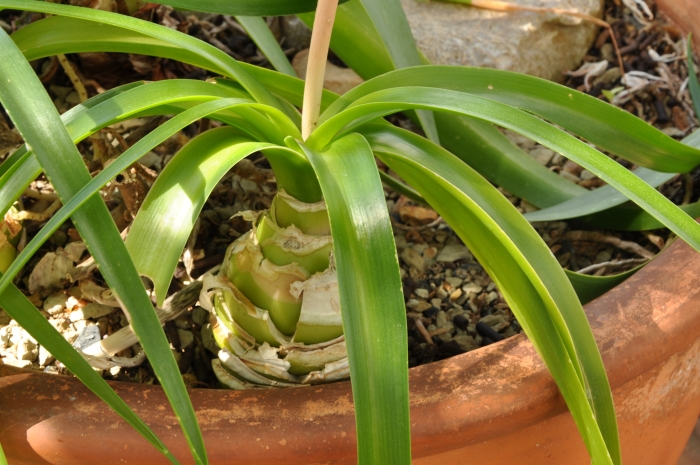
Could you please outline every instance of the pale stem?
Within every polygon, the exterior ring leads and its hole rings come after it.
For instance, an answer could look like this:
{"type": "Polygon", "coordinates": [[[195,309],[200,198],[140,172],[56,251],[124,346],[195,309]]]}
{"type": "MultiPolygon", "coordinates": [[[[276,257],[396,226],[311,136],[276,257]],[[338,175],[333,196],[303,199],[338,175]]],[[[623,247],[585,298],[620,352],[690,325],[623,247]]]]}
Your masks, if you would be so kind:
{"type": "Polygon", "coordinates": [[[305,141],[316,127],[319,119],[326,63],[333,25],[338,4],[338,0],[319,0],[314,21],[306,74],[302,113],[302,136],[305,141]]]}

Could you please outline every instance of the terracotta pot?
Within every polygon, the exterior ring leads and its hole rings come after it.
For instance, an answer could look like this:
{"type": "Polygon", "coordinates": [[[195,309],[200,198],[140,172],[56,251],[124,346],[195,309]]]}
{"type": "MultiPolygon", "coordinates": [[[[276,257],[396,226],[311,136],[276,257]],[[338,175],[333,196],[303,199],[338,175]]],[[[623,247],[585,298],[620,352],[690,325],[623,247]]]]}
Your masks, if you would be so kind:
{"type": "MultiPolygon", "coordinates": [[[[620,427],[624,462],[636,465],[675,464],[700,412],[700,291],[700,255],[679,240],[651,264],[617,288],[586,306],[613,387],[620,427]]],[[[488,464],[590,464],[583,443],[553,381],[527,339],[522,335],[451,359],[410,370],[413,453],[417,464],[483,463],[488,464]]],[[[200,420],[212,464],[280,464],[291,459],[292,463],[354,463],[356,445],[350,384],[345,382],[319,387],[257,391],[192,390],[191,395],[200,420]]],[[[166,464],[162,457],[77,380],[0,366],[0,440],[13,465],[44,464],[166,464]]],[[[185,464],[191,461],[177,423],[160,387],[113,382],[119,394],[125,398],[185,464]]]]}
{"type": "Polygon", "coordinates": [[[657,6],[672,19],[679,27],[684,34],[688,34],[689,32],[693,32],[693,38],[696,54],[700,52],[700,2],[697,0],[656,0],[657,6]]]}
{"type": "MultiPolygon", "coordinates": [[[[635,276],[585,307],[608,372],[618,414],[624,463],[638,465],[675,465],[700,413],[700,291],[700,255],[679,240],[635,276]]],[[[416,464],[489,464],[588,465],[590,461],[572,419],[549,374],[525,336],[520,336],[444,361],[410,370],[413,457],[416,464]]],[[[212,464],[354,463],[356,443],[352,397],[349,382],[286,390],[246,391],[195,390],[191,392],[212,464]]],[[[169,462],[74,378],[42,374],[0,365],[0,439],[11,465],[57,464],[165,464],[169,462]]],[[[160,387],[111,382],[115,389],[157,433],[183,463],[193,463],[175,418],[160,387]]],[[[700,11],[698,0],[656,0],[682,28],[696,27],[696,41],[700,39],[700,11]]]]}

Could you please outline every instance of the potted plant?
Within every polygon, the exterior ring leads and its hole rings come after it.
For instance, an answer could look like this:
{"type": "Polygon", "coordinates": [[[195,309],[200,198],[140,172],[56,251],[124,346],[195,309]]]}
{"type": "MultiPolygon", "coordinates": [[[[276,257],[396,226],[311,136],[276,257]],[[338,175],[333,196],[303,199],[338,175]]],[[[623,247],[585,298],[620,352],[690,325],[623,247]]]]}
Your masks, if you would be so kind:
{"type": "MultiPolygon", "coordinates": [[[[27,57],[92,49],[153,53],[190,62],[236,79],[237,83],[220,80],[214,86],[175,82],[125,88],[101,96],[64,117],[70,134],[41,97],[29,106],[11,86],[5,87],[0,96],[37,158],[27,150],[14,155],[6,169],[29,177],[43,167],[66,204],[20,255],[0,284],[0,304],[94,390],[170,459],[175,445],[163,444],[51,329],[9,282],[34,249],[71,215],[110,285],[121,300],[179,418],[196,462],[206,462],[202,439],[170,353],[155,316],[149,312],[137,271],[152,277],[161,303],[172,269],[154,267],[153,256],[140,248],[130,249],[133,263],[119,239],[108,247],[99,240],[119,232],[101,219],[106,213],[94,192],[165,137],[200,117],[211,116],[231,125],[200,139],[159,191],[180,185],[193,201],[186,207],[154,203],[146,225],[162,225],[161,230],[145,228],[163,248],[157,249],[165,262],[177,260],[190,229],[163,222],[165,211],[182,220],[193,221],[207,193],[230,165],[252,151],[264,150],[276,170],[278,183],[297,200],[308,205],[326,199],[330,221],[357,418],[359,460],[404,463],[409,457],[408,383],[405,362],[405,324],[394,247],[372,154],[376,154],[420,192],[451,224],[489,270],[509,300],[535,347],[552,371],[595,463],[620,463],[615,415],[607,380],[593,338],[569,281],[524,219],[480,176],[434,143],[373,120],[388,113],[410,109],[444,111],[475,116],[521,132],[573,159],[616,187],[696,247],[699,227],[647,185],[595,150],[518,108],[558,122],[564,127],[640,163],[668,170],[689,170],[697,163],[699,152],[670,139],[624,113],[569,90],[539,80],[484,70],[424,67],[397,71],[368,82],[340,99],[328,94],[322,99],[313,59],[304,109],[326,108],[318,128],[313,111],[305,111],[301,134],[293,105],[301,105],[300,82],[242,65],[172,31],[109,14],[42,3],[7,1],[2,6],[58,14],[16,40],[27,57]],[[90,181],[71,142],[121,118],[162,111],[179,114],[133,147],[94,179],[90,181]],[[74,31],[101,39],[94,42],[76,41],[74,31]],[[60,162],[49,156],[57,145],[64,157],[60,162]],[[194,167],[204,179],[188,185],[194,167]],[[652,156],[637,156],[636,147],[652,156]],[[379,338],[390,350],[377,346],[379,338]]],[[[313,416],[301,417],[301,424],[335,425],[339,411],[353,415],[347,385],[339,384],[321,388],[285,391],[216,394],[218,402],[265,399],[283,411],[257,414],[264,419],[281,413],[282,421],[299,429],[298,409],[283,410],[288,401],[299,403],[313,416]],[[330,393],[331,403],[303,397],[330,393]]],[[[38,96],[41,87],[12,42],[6,37],[6,78],[38,96]]],[[[381,20],[398,8],[397,3],[365,3],[378,31],[389,26],[381,20]]],[[[445,373],[427,375],[453,389],[465,373],[448,364],[445,373]]],[[[519,350],[513,342],[461,359],[469,366],[485,357],[519,350]]],[[[323,64],[330,32],[318,25],[315,32],[323,64]]],[[[203,397],[201,408],[228,423],[244,417],[223,415],[203,397]]],[[[428,134],[437,139],[430,113],[418,113],[428,134]]],[[[352,433],[342,425],[331,433],[352,444],[352,433]]],[[[516,372],[517,381],[538,379],[537,372],[516,372]]],[[[319,10],[320,25],[332,23],[333,6],[325,17],[319,10]]],[[[29,374],[7,379],[12,383],[32,382],[29,374]]],[[[452,449],[443,440],[437,439],[439,453],[452,449]]],[[[415,401],[428,405],[435,391],[415,401]]],[[[443,415],[450,403],[436,403],[443,415]]],[[[339,454],[319,461],[344,460],[339,454]]],[[[276,443],[284,448],[289,441],[284,437],[276,443]]],[[[138,245],[139,233],[128,238],[138,245]]],[[[399,60],[401,44],[392,57],[399,60]]],[[[422,446],[413,444],[417,458],[422,446]]],[[[295,444],[299,453],[309,446],[295,444]]],[[[297,212],[312,211],[303,205],[297,212]]]]}

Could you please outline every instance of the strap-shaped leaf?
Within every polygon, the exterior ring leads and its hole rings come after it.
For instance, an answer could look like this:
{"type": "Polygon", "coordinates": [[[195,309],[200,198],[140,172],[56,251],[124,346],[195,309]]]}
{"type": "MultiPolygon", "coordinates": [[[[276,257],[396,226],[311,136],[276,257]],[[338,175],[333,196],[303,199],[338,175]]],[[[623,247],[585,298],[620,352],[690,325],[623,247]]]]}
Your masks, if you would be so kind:
{"type": "MultiPolygon", "coordinates": [[[[105,101],[100,99],[98,104],[84,107],[79,111],[70,111],[65,113],[63,119],[75,143],[104,127],[129,118],[146,115],[177,113],[190,106],[220,97],[228,98],[243,95],[231,87],[190,80],[169,80],[149,84],[145,86],[131,86],[124,92],[115,93],[111,99],[105,101]]],[[[256,139],[279,141],[284,137],[291,134],[299,134],[298,129],[282,114],[276,109],[258,104],[240,105],[236,110],[223,111],[211,116],[229,124],[240,128],[256,139]],[[259,129],[251,124],[251,120],[259,123],[259,129]],[[260,111],[267,115],[269,119],[254,111],[260,111]]],[[[19,196],[31,181],[39,175],[41,169],[34,156],[31,152],[25,158],[12,166],[12,170],[0,178],[0,208],[5,207],[5,211],[19,196]]],[[[291,178],[286,180],[285,188],[291,192],[311,190],[307,181],[302,187],[299,180],[291,178]]],[[[312,174],[312,168],[305,162],[307,173],[312,174]]],[[[297,161],[297,169],[302,169],[301,164],[297,161]]]]}
{"type": "MultiPolygon", "coordinates": [[[[475,119],[452,114],[436,113],[435,118],[441,145],[450,151],[490,180],[515,195],[542,209],[583,194],[587,191],[547,169],[514,144],[489,123],[475,119]]],[[[365,79],[370,79],[395,69],[386,49],[361,2],[350,2],[338,7],[331,45],[331,49],[349,66],[365,79]]],[[[304,14],[299,16],[310,26],[312,15],[304,14]]],[[[423,57],[422,64],[429,64],[428,60],[423,57]]]]}
{"type": "MultiPolygon", "coordinates": [[[[170,47],[187,51],[189,55],[199,55],[201,60],[208,61],[225,75],[235,79],[251,94],[256,101],[284,110],[275,97],[238,62],[219,49],[202,41],[166,27],[126,16],[88,8],[75,7],[32,0],[0,0],[0,7],[38,12],[64,16],[91,21],[133,31],[151,38],[170,47]]],[[[94,38],[101,36],[97,34],[94,38]]]]}
{"type": "MultiPolygon", "coordinates": [[[[626,197],[611,186],[606,185],[566,201],[545,209],[525,214],[525,218],[532,222],[543,221],[556,221],[589,215],[616,207],[628,201],[626,197]]],[[[657,187],[675,177],[675,173],[662,173],[644,168],[639,168],[633,171],[637,176],[652,187],[657,187]]]]}
{"type": "MultiPolygon", "coordinates": [[[[624,231],[643,231],[657,229],[665,227],[660,221],[642,209],[633,204],[628,205],[623,205],[577,219],[577,220],[591,227],[624,231]]],[[[688,205],[680,205],[679,208],[692,218],[696,218],[700,217],[700,202],[696,202],[688,205]]]]}
{"type": "Polygon", "coordinates": [[[8,463],[1,445],[0,443],[0,465],[8,465],[8,463]]]}
{"type": "Polygon", "coordinates": [[[603,365],[581,305],[560,266],[540,237],[515,208],[486,180],[445,150],[407,131],[376,125],[367,125],[362,131],[381,160],[419,191],[450,225],[475,255],[497,284],[558,384],[595,463],[620,463],[619,442],[611,393],[603,365]]]}
{"type": "MultiPolygon", "coordinates": [[[[185,386],[170,348],[151,303],[115,225],[102,199],[96,194],[87,200],[80,211],[75,212],[72,218],[74,223],[90,252],[100,266],[100,271],[117,298],[131,316],[132,326],[146,352],[180,422],[196,463],[205,464],[207,460],[202,437],[185,386]]],[[[32,148],[46,174],[64,204],[92,179],[80,154],[74,145],[52,102],[32,68],[10,38],[4,31],[0,31],[0,79],[4,83],[0,88],[0,100],[25,140],[32,148]]]]}
{"type": "MultiPolygon", "coordinates": [[[[287,15],[312,11],[316,10],[317,0],[160,0],[156,3],[173,6],[179,8],[190,10],[233,15],[260,16],[272,16],[287,15]]],[[[340,0],[341,3],[348,0],[340,0]]]]}
{"type": "Polygon", "coordinates": [[[126,241],[127,247],[140,274],[153,279],[158,304],[162,305],[180,257],[205,201],[222,177],[239,161],[250,154],[273,145],[268,143],[256,142],[241,137],[239,131],[229,127],[221,127],[206,132],[189,142],[170,160],[150,190],[133,223],[126,241]]]}
{"type": "MultiPolygon", "coordinates": [[[[0,292],[6,288],[14,277],[55,231],[90,197],[117,175],[139,159],[146,153],[175,133],[193,122],[225,108],[242,104],[236,99],[223,99],[201,104],[174,117],[140,140],[116,159],[87,184],[60,209],[44,226],[26,246],[8,269],[0,282],[0,292]]],[[[132,253],[132,257],[138,270],[141,275],[149,274],[139,265],[138,255],[142,252],[132,253]]],[[[271,146],[265,143],[255,143],[250,147],[257,149],[271,146]]],[[[228,126],[227,132],[231,137],[235,129],[228,126]]],[[[172,275],[173,266],[167,278],[168,284],[172,275]]],[[[163,291],[159,295],[159,306],[162,302],[163,291]]],[[[148,250],[164,250],[151,246],[148,250]]],[[[240,137],[243,133],[235,133],[240,137]]],[[[162,290],[162,286],[156,288],[162,290]]],[[[127,249],[129,244],[127,240],[127,249]]]]}
{"type": "MultiPolygon", "coordinates": [[[[481,118],[517,132],[557,152],[581,165],[614,187],[661,222],[696,249],[700,251],[700,225],[653,188],[613,160],[578,139],[530,114],[502,103],[469,94],[449,90],[421,87],[408,87],[380,91],[362,98],[339,114],[320,125],[306,142],[312,147],[322,147],[335,137],[379,116],[414,108],[429,109],[458,113],[481,118]]],[[[693,155],[700,152],[670,139],[679,146],[691,150],[693,155]]],[[[646,149],[653,150],[654,146],[646,149]]]]}
{"type": "Polygon", "coordinates": [[[275,38],[263,18],[252,16],[236,16],[236,19],[245,30],[253,41],[262,52],[276,70],[290,76],[297,77],[294,69],[275,38]]]}
{"type": "Polygon", "coordinates": [[[665,172],[688,172],[700,163],[700,151],[675,140],[636,117],[625,111],[585,94],[545,80],[521,74],[492,69],[446,66],[419,67],[391,72],[366,82],[340,97],[319,119],[322,123],[366,95],[385,89],[406,86],[441,88],[467,93],[523,109],[565,128],[602,148],[644,167],[665,172]]]}
{"type": "Polygon", "coordinates": [[[371,148],[361,136],[354,134],[338,140],[322,153],[302,147],[317,173],[328,209],[339,285],[344,333],[346,338],[356,416],[359,463],[378,464],[410,464],[410,436],[406,326],[406,320],[397,255],[383,191],[371,148]]]}
{"type": "MultiPolygon", "coordinates": [[[[174,464],[179,463],[155,434],[148,427],[129,407],[83,357],[78,354],[75,350],[38,310],[14,285],[10,284],[9,288],[0,293],[0,306],[21,326],[58,360],[62,363],[93,392],[174,464]]],[[[4,463],[0,456],[0,464],[4,463]]]]}
{"type": "MultiPolygon", "coordinates": [[[[190,64],[236,79],[231,73],[206,54],[201,54],[155,36],[150,36],[141,32],[118,25],[101,23],[95,18],[79,18],[64,16],[54,16],[33,23],[21,29],[11,36],[29,60],[60,54],[99,51],[134,53],[167,58],[190,64]]],[[[267,88],[297,106],[301,106],[304,84],[302,80],[270,70],[245,63],[236,63],[267,88]]],[[[321,109],[327,108],[338,96],[324,89],[321,109]]],[[[287,115],[291,118],[296,118],[295,114],[287,110],[287,115]]],[[[279,102],[281,107],[288,108],[283,102],[279,102]]]]}
{"type": "MultiPolygon", "coordinates": [[[[394,66],[397,69],[421,65],[421,59],[405,13],[399,0],[360,0],[366,11],[379,36],[384,44],[394,66]]],[[[439,137],[433,113],[420,111],[417,114],[422,127],[428,138],[438,143],[439,137]]]]}

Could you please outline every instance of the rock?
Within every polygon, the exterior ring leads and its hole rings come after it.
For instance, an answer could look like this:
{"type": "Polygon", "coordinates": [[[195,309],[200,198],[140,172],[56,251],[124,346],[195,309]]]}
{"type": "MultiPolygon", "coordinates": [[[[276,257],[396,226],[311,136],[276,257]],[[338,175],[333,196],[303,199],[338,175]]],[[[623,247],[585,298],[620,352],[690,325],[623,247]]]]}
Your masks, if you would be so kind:
{"type": "Polygon", "coordinates": [[[478,348],[478,345],[472,336],[464,335],[458,335],[452,339],[459,344],[460,348],[466,351],[470,351],[478,348]]]}
{"type": "Polygon", "coordinates": [[[89,326],[85,326],[80,332],[78,337],[73,344],[73,346],[80,349],[84,349],[101,340],[99,328],[97,325],[91,325],[89,326]]]}
{"type": "Polygon", "coordinates": [[[499,297],[498,293],[495,291],[493,291],[489,293],[486,298],[486,303],[489,304],[495,300],[497,300],[499,297]]]}
{"type": "Polygon", "coordinates": [[[219,350],[220,350],[218,346],[215,341],[212,329],[211,324],[207,323],[201,328],[202,345],[213,354],[218,354],[219,350]]]}
{"type": "Polygon", "coordinates": [[[283,16],[281,19],[281,25],[282,33],[285,39],[283,46],[286,48],[294,48],[298,50],[307,49],[310,47],[311,35],[311,30],[305,23],[296,16],[283,16]]]}
{"type": "Polygon", "coordinates": [[[420,298],[425,299],[427,299],[429,296],[429,291],[425,289],[421,288],[418,288],[414,290],[415,295],[420,298]]]}
{"type": "Polygon", "coordinates": [[[577,183],[581,180],[579,178],[575,175],[567,171],[562,170],[559,173],[560,176],[572,182],[577,183]]]}
{"type": "MultiPolygon", "coordinates": [[[[356,72],[349,68],[341,68],[327,61],[324,79],[324,88],[341,95],[347,92],[364,81],[356,72]]],[[[292,61],[292,66],[297,74],[301,79],[305,79],[306,70],[308,62],[309,49],[305,49],[296,54],[292,61]]]]}
{"type": "Polygon", "coordinates": [[[529,154],[531,156],[539,163],[546,166],[550,162],[554,156],[554,151],[545,147],[539,147],[530,151],[529,154]]]}
{"type": "Polygon", "coordinates": [[[31,363],[37,358],[38,354],[38,348],[36,344],[32,341],[28,339],[22,339],[19,344],[16,345],[16,358],[19,360],[25,360],[31,363]]]}
{"type": "Polygon", "coordinates": [[[472,283],[468,283],[462,287],[462,289],[467,295],[471,293],[479,294],[483,289],[482,287],[475,283],[471,282],[472,283]]]}
{"type": "Polygon", "coordinates": [[[463,279],[458,277],[449,277],[445,278],[445,280],[448,284],[454,288],[457,288],[461,286],[463,282],[463,279]]]}
{"type": "Polygon", "coordinates": [[[107,315],[113,312],[116,309],[113,307],[95,303],[90,303],[70,313],[70,319],[73,323],[81,320],[92,319],[96,319],[107,315]]]}
{"type": "MultiPolygon", "coordinates": [[[[597,34],[597,27],[568,16],[525,12],[504,13],[469,7],[457,4],[438,2],[421,2],[414,0],[401,0],[418,46],[434,64],[478,66],[515,71],[553,80],[562,80],[563,71],[576,68],[584,57],[597,34]]],[[[517,2],[525,5],[575,9],[582,13],[600,17],[604,0],[528,0],[517,2]]]]}
{"type": "Polygon", "coordinates": [[[495,315],[487,315],[483,317],[478,322],[483,323],[491,327],[501,326],[505,323],[507,323],[505,317],[501,315],[495,315]]]}
{"type": "Polygon", "coordinates": [[[407,241],[404,235],[400,234],[401,235],[396,235],[394,238],[397,249],[402,249],[406,247],[407,245],[407,241]]]}
{"type": "Polygon", "coordinates": [[[193,345],[194,341],[194,337],[192,332],[187,330],[179,329],[177,331],[179,336],[180,342],[180,349],[185,350],[193,345]]]}
{"type": "Polygon", "coordinates": [[[418,302],[418,304],[412,309],[416,312],[422,312],[433,307],[432,306],[431,304],[425,301],[422,300],[418,302]]]}
{"type": "Polygon", "coordinates": [[[4,326],[0,328],[0,348],[3,348],[8,346],[9,345],[12,332],[12,328],[9,326],[4,326]]]}
{"type": "Polygon", "coordinates": [[[399,209],[400,217],[403,222],[414,226],[427,224],[435,221],[438,219],[438,215],[434,210],[418,206],[404,206],[399,209]]]}
{"type": "Polygon", "coordinates": [[[414,249],[409,247],[404,249],[401,254],[401,259],[409,266],[414,268],[421,273],[424,273],[426,270],[426,266],[425,261],[420,253],[414,249]]]}
{"type": "Polygon", "coordinates": [[[40,366],[46,366],[53,362],[55,359],[52,355],[45,347],[41,346],[39,348],[38,358],[38,362],[40,366]]]}
{"type": "Polygon", "coordinates": [[[429,247],[427,244],[423,243],[417,243],[419,244],[414,244],[412,247],[414,250],[422,255],[423,255],[424,251],[429,247]]]}
{"type": "Polygon", "coordinates": [[[10,356],[7,356],[2,358],[3,364],[16,367],[19,368],[31,368],[32,366],[32,362],[27,360],[19,360],[14,357],[10,356]]]}
{"type": "Polygon", "coordinates": [[[209,321],[209,312],[200,306],[195,306],[192,312],[192,319],[195,324],[202,326],[209,321]]]}
{"type": "Polygon", "coordinates": [[[447,319],[446,312],[442,311],[439,311],[436,316],[436,323],[435,323],[437,328],[442,328],[447,326],[447,319]]]}
{"type": "Polygon", "coordinates": [[[66,307],[66,303],[68,299],[68,295],[61,293],[49,295],[44,301],[43,306],[44,310],[51,315],[56,315],[62,312],[66,307]]]}
{"type": "Polygon", "coordinates": [[[582,170],[580,174],[580,178],[583,180],[588,180],[593,179],[596,177],[596,175],[585,169],[583,170],[582,170]]]}
{"type": "Polygon", "coordinates": [[[446,245],[438,254],[436,258],[436,262],[447,262],[451,263],[459,260],[471,258],[471,254],[467,247],[463,245],[459,244],[454,244],[452,245],[446,245]]]}
{"type": "Polygon", "coordinates": [[[454,301],[458,301],[462,296],[463,292],[461,289],[457,288],[450,294],[449,299],[454,302],[454,301]]]}

